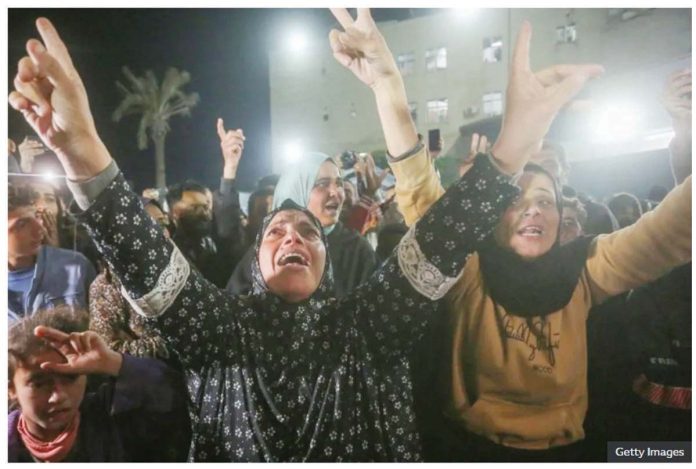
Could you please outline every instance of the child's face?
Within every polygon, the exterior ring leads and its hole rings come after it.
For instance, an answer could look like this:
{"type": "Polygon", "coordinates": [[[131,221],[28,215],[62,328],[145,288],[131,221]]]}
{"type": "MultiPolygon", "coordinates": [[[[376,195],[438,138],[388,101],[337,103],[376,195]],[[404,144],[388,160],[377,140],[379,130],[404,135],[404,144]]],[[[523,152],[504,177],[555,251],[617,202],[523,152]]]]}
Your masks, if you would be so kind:
{"type": "Polygon", "coordinates": [[[40,368],[40,364],[44,362],[64,363],[65,359],[55,350],[49,349],[30,357],[28,361],[15,371],[9,389],[10,398],[17,400],[30,432],[40,439],[52,439],[63,430],[72,420],[78,411],[85,392],[86,384],[86,376],[51,373],[45,371],[40,368]]]}

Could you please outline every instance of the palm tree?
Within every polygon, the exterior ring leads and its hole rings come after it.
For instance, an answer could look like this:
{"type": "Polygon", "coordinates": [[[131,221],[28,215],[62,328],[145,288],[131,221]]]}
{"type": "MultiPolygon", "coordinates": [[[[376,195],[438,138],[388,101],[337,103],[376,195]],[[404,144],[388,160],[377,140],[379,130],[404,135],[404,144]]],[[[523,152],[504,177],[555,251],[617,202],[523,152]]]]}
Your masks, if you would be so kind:
{"type": "Polygon", "coordinates": [[[123,67],[122,71],[128,80],[129,88],[116,80],[116,85],[123,95],[123,99],[112,115],[113,121],[118,122],[123,116],[140,113],[141,117],[137,134],[138,148],[144,151],[148,146],[148,133],[155,146],[156,180],[156,186],[160,188],[166,187],[165,162],[165,142],[166,136],[170,129],[169,118],[178,115],[190,116],[190,109],[198,103],[199,97],[198,93],[185,94],[182,90],[183,86],[189,82],[191,78],[187,71],[169,67],[160,86],[155,75],[151,70],[147,70],[144,76],[139,77],[134,75],[128,67],[123,67]]]}

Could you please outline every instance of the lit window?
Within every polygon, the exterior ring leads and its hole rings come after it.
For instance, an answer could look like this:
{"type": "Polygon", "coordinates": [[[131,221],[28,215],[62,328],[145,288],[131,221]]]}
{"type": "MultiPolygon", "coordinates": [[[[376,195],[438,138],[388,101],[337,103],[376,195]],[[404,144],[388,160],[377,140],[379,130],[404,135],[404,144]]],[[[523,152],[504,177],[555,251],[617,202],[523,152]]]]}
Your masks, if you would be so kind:
{"type": "Polygon", "coordinates": [[[416,121],[417,122],[418,115],[417,104],[416,102],[409,102],[408,104],[411,117],[415,124],[416,121]]]}
{"type": "Polygon", "coordinates": [[[410,53],[401,54],[397,56],[397,64],[400,72],[402,76],[404,76],[412,74],[414,70],[415,61],[415,57],[414,53],[410,52],[410,53]]]}
{"type": "Polygon", "coordinates": [[[483,39],[483,63],[491,63],[500,62],[502,59],[502,38],[499,36],[495,37],[489,37],[483,39]]]}
{"type": "Polygon", "coordinates": [[[435,49],[427,50],[425,55],[426,69],[427,71],[431,71],[445,69],[447,68],[447,52],[446,48],[443,47],[435,49]]]}
{"type": "Polygon", "coordinates": [[[482,107],[484,115],[489,116],[493,116],[502,114],[502,92],[493,92],[491,93],[487,93],[483,95],[483,103],[482,107]]]}
{"type": "Polygon", "coordinates": [[[428,123],[439,123],[447,120],[448,106],[448,101],[446,97],[441,99],[431,100],[427,101],[428,123]]]}
{"type": "Polygon", "coordinates": [[[577,33],[576,26],[573,22],[571,24],[560,26],[556,28],[556,39],[557,43],[575,43],[577,39],[577,33]]]}

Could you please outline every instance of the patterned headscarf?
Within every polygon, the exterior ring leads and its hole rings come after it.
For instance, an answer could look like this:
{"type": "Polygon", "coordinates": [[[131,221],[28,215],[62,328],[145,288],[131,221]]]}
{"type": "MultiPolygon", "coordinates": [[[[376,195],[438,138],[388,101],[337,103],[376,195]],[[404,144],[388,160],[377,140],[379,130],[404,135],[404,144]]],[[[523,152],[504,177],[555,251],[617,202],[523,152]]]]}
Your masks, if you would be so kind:
{"type": "Polygon", "coordinates": [[[320,231],[323,243],[326,249],[326,256],[323,274],[318,287],[308,301],[326,299],[334,296],[333,275],[328,249],[328,243],[326,235],[322,229],[321,224],[311,212],[290,199],[287,199],[275,209],[266,216],[263,221],[262,226],[257,235],[255,243],[255,252],[256,254],[252,263],[252,291],[254,295],[259,295],[265,298],[270,291],[261,273],[259,259],[259,255],[263,236],[268,226],[275,216],[282,211],[289,210],[297,210],[307,215],[310,220],[320,231]]]}

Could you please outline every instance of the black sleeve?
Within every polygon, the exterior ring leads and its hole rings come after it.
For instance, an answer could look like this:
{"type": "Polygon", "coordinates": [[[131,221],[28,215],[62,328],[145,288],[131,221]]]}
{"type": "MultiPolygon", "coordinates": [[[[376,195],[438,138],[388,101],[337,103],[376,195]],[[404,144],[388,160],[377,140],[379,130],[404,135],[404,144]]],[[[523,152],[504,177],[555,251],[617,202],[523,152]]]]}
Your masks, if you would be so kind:
{"type": "Polygon", "coordinates": [[[188,262],[176,246],[165,238],[161,229],[146,213],[139,198],[134,194],[120,173],[99,195],[89,208],[77,216],[89,232],[112,271],[119,277],[126,292],[125,298],[137,313],[145,316],[148,326],[156,328],[161,336],[179,356],[185,368],[223,359],[236,359],[240,353],[237,341],[241,334],[241,328],[237,319],[239,313],[246,308],[241,300],[230,297],[201,276],[188,262]]]}
{"type": "Polygon", "coordinates": [[[342,301],[342,307],[355,312],[356,327],[372,349],[385,356],[402,356],[422,333],[437,306],[436,301],[443,297],[457,281],[468,258],[494,229],[500,217],[518,192],[518,188],[510,184],[510,177],[500,173],[486,155],[478,155],[473,167],[437,201],[403,238],[394,252],[370,280],[342,301]]]}

